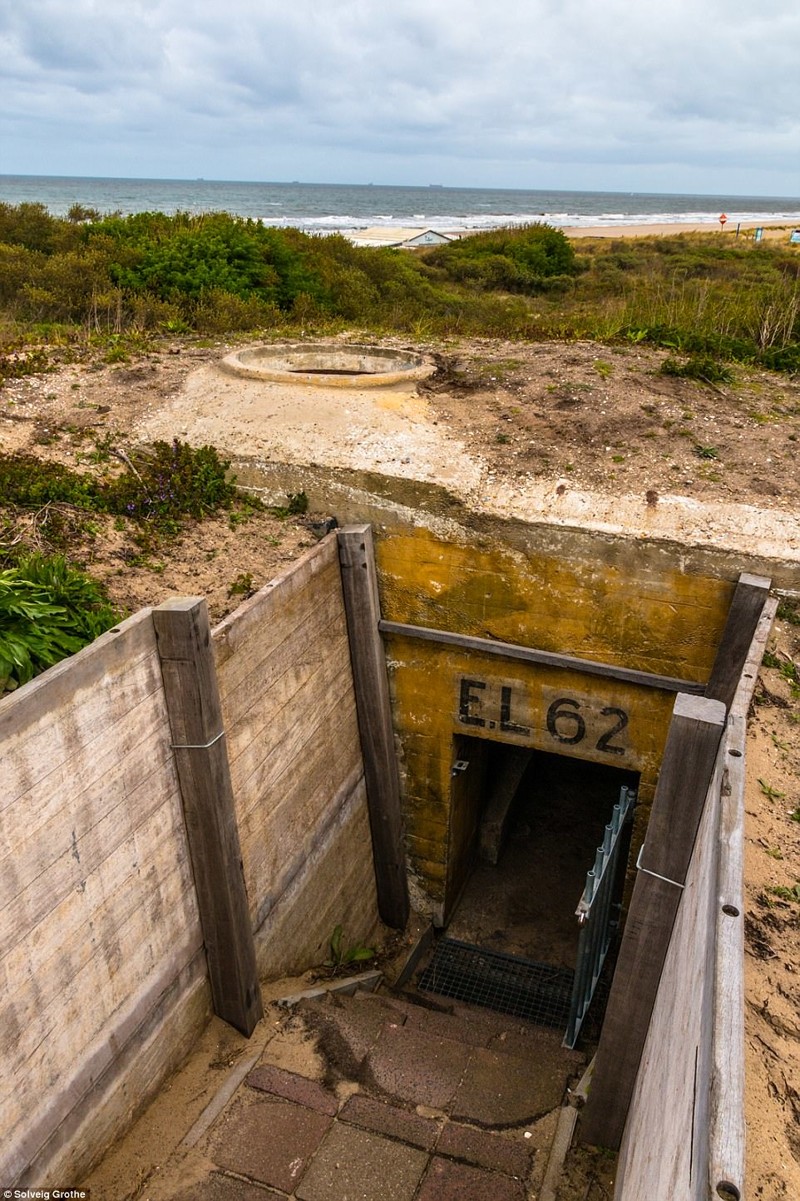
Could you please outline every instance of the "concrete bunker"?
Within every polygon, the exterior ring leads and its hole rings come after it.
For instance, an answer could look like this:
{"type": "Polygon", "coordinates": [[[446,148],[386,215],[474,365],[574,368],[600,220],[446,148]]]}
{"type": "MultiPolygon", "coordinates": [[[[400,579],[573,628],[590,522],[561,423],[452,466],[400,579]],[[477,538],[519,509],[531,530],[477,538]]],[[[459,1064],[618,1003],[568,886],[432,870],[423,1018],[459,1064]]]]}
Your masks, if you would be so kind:
{"type": "Polygon", "coordinates": [[[401,759],[407,844],[417,903],[426,906],[436,927],[448,926],[479,846],[479,815],[491,802],[479,781],[492,778],[502,793],[501,771],[522,773],[531,757],[567,769],[613,774],[617,795],[622,784],[636,785],[635,842],[641,844],[648,821],[676,693],[701,694],[711,671],[732,593],[730,581],[682,572],[645,550],[634,564],[624,543],[561,535],[548,546],[464,545],[419,530],[388,530],[376,545],[383,615],[382,630],[391,680],[393,715],[401,759]]]}
{"type": "Polygon", "coordinates": [[[683,763],[678,716],[704,730],[705,746],[697,788],[705,796],[722,729],[722,694],[729,705],[744,662],[733,637],[743,604],[761,612],[767,580],[741,576],[739,583],[672,565],[660,548],[639,547],[634,560],[630,544],[567,534],[520,548],[475,540],[466,546],[422,530],[389,529],[375,545],[383,615],[380,622],[391,680],[393,717],[402,763],[402,800],[413,900],[444,933],[418,987],[565,1028],[565,1046],[575,1046],[633,889],[658,790],[670,782],[669,762],[683,763]],[[519,874],[502,877],[502,843],[515,824],[519,837],[508,860],[519,874]],[[562,866],[539,891],[531,886],[531,877],[560,861],[562,866]],[[499,866],[476,868],[481,852],[499,866]]]}
{"type": "MultiPolygon", "coordinates": [[[[720,829],[742,829],[725,807],[739,794],[747,694],[731,704],[739,680],[754,677],[754,627],[770,623],[767,580],[741,575],[741,562],[657,544],[639,545],[590,532],[506,525],[502,532],[441,519],[424,526],[393,519],[362,497],[350,507],[362,522],[332,534],[211,633],[200,626],[197,597],[146,611],[3,704],[19,776],[9,810],[23,851],[30,919],[22,933],[32,965],[13,998],[28,1022],[13,1086],[16,1134],[8,1143],[8,1175],[16,1180],[86,1162],[129,1117],[125,1096],[156,1089],[206,1019],[209,997],[215,1012],[248,1034],[257,1020],[258,979],[315,962],[335,923],[345,922],[350,937],[369,938],[378,912],[389,926],[404,927],[410,900],[439,927],[487,919],[475,942],[490,942],[496,927],[474,868],[481,843],[504,862],[519,824],[530,826],[532,850],[556,862],[528,861],[522,872],[554,870],[560,890],[544,881],[545,915],[521,911],[518,947],[500,940],[501,954],[522,950],[556,972],[566,963],[576,884],[618,789],[637,787],[637,805],[624,831],[608,904],[640,902],[615,1007],[613,988],[585,1119],[587,1140],[613,1147],[658,1104],[673,1114],[665,1161],[703,1160],[709,1141],[707,1082],[720,1079],[726,1099],[712,1111],[731,1128],[742,1111],[738,1067],[709,1070],[735,1047],[730,1035],[717,1046],[712,1006],[725,1006],[729,1025],[742,1018],[739,994],[714,994],[714,976],[737,974],[734,937],[742,911],[735,873],[718,885],[717,860],[726,865],[720,829]],[[46,982],[49,1006],[57,1007],[59,973],[34,970],[47,945],[77,959],[82,953],[80,921],[66,946],[59,905],[40,906],[41,848],[59,861],[58,896],[76,907],[119,894],[124,928],[129,912],[146,913],[152,876],[126,871],[143,850],[138,828],[121,858],[125,889],[79,887],[90,873],[117,878],[106,846],[80,841],[127,791],[135,769],[153,814],[150,855],[170,886],[149,944],[131,927],[130,954],[112,955],[117,988],[128,1006],[144,1006],[157,1054],[143,1056],[125,1010],[109,1009],[94,976],[101,956],[76,981],[93,1000],[70,1025],[86,1039],[79,1048],[40,1037],[48,1012],[33,989],[46,982]],[[52,706],[80,716],[81,745],[59,747],[61,793],[50,795],[52,706]],[[30,829],[29,758],[49,769],[36,775],[50,836],[30,829]],[[223,799],[231,838],[223,847],[212,822],[184,814],[218,814],[223,799]],[[96,1091],[81,1086],[96,1069],[95,1046],[104,1047],[104,1076],[96,1091]],[[94,744],[101,721],[111,748],[100,773],[94,744]],[[68,1085],[55,1099],[39,1082],[61,1071],[68,1085]],[[36,1077],[23,1058],[33,1041],[45,1057],[36,1077]],[[118,772],[120,731],[126,735],[126,772],[118,772]],[[197,706],[195,678],[216,702],[197,706]],[[720,741],[728,714],[739,744],[720,741]],[[77,831],[81,859],[62,853],[77,831]],[[106,1106],[88,1143],[80,1132],[106,1106]],[[141,694],[147,695],[147,737],[142,736],[141,694]],[[470,919],[468,904],[476,880],[479,905],[470,919]],[[557,814],[541,813],[560,788],[557,814]],[[156,968],[141,967],[133,952],[151,956],[156,968]],[[242,954],[229,964],[232,930],[242,954]],[[78,779],[82,826],[72,811],[78,779]],[[169,668],[177,661],[192,664],[193,676],[169,668]],[[568,849],[563,831],[581,831],[568,849]],[[722,936],[714,922],[722,898],[722,936]]],[[[739,1180],[738,1150],[730,1165],[712,1164],[718,1181],[739,1180]]],[[[630,1136],[627,1146],[647,1148],[648,1138],[630,1136]]]]}
{"type": "Polygon", "coordinates": [[[250,379],[276,383],[323,387],[360,388],[389,387],[414,383],[431,375],[436,366],[426,357],[411,351],[368,346],[322,343],[290,343],[252,346],[234,352],[223,359],[221,365],[228,372],[250,379]]]}

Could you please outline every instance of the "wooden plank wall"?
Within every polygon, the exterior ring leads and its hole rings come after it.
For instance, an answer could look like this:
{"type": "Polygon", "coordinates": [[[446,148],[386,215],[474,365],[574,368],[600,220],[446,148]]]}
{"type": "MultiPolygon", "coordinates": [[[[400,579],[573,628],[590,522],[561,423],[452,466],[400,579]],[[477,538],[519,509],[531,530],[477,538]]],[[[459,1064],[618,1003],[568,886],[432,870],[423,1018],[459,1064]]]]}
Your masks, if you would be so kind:
{"type": "Polygon", "coordinates": [[[147,609],[0,703],[0,743],[3,749],[0,796],[0,1040],[4,1070],[0,1075],[0,1179],[22,1185],[75,1180],[179,1063],[207,1020],[209,1003],[205,961],[151,616],[147,609]]]}
{"type": "Polygon", "coordinates": [[[675,1201],[705,1201],[709,1196],[744,1196],[744,985],[743,908],[744,762],[747,715],[757,674],[777,605],[775,599],[765,602],[731,711],[719,754],[663,973],[621,1146],[615,1201],[675,1201]]]}
{"type": "MultiPolygon", "coordinates": [[[[704,1072],[710,1038],[713,997],[713,951],[715,920],[716,874],[722,759],[720,754],[710,788],[663,972],[632,1100],[620,1154],[616,1201],[640,1201],[644,1196],[658,1201],[679,1198],[689,1201],[694,1197],[692,1151],[702,1164],[703,1148],[694,1146],[695,1093],[702,1107],[704,1072]]],[[[697,1125],[708,1132],[702,1111],[696,1115],[697,1125]]]]}
{"type": "MultiPolygon", "coordinates": [[[[0,703],[0,987],[0,1048],[0,1179],[20,1186],[79,1179],[183,1059],[211,1014],[208,972],[151,610],[146,609],[0,703]]],[[[371,840],[335,535],[331,535],[218,626],[213,637],[248,901],[262,977],[300,970],[324,959],[333,928],[341,923],[347,943],[368,942],[377,934],[378,918],[371,840]]]]}
{"type": "Polygon", "coordinates": [[[328,536],[213,630],[219,686],[247,890],[261,976],[275,976],[303,969],[324,959],[334,926],[342,924],[346,941],[367,943],[375,935],[378,923],[372,852],[336,538],[328,536]]]}

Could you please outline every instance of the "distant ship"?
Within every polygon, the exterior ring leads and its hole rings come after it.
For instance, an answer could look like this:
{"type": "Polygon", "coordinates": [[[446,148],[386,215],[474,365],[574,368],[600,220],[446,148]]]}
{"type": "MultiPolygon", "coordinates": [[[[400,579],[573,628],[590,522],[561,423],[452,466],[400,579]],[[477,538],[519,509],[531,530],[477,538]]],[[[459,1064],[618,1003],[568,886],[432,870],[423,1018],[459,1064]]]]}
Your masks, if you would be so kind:
{"type": "Polygon", "coordinates": [[[439,183],[430,183],[427,187],[434,189],[442,189],[444,185],[443,185],[439,183]]]}

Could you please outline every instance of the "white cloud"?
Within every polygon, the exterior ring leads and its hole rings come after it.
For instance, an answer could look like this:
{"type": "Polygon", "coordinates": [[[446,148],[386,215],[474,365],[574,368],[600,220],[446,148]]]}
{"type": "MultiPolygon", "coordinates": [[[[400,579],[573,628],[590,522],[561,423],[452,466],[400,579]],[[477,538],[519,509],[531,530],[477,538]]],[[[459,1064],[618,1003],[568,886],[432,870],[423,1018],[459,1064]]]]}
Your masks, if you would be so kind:
{"type": "Polygon", "coordinates": [[[4,171],[261,176],[263,164],[274,163],[287,177],[346,179],[356,168],[377,182],[423,180],[437,160],[451,173],[443,182],[534,186],[542,170],[549,172],[547,186],[558,186],[558,170],[572,163],[571,187],[582,164],[587,166],[587,187],[598,187],[606,163],[610,189],[640,172],[643,187],[660,172],[676,171],[692,183],[707,171],[709,191],[738,176],[763,174],[770,191],[800,192],[800,14],[794,0],[763,0],[757,10],[739,0],[643,0],[495,0],[493,7],[477,0],[331,0],[325,7],[309,0],[230,0],[224,8],[214,0],[33,0],[27,5],[0,4],[0,40],[5,82],[0,111],[4,171]]]}

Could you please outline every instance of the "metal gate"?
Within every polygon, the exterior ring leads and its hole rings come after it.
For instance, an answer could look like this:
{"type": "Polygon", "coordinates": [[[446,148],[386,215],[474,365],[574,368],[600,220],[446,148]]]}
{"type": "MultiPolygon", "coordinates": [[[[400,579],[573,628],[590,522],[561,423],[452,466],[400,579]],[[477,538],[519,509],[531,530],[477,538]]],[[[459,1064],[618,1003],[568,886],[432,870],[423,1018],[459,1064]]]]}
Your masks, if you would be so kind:
{"type": "Polygon", "coordinates": [[[636,801],[636,791],[623,785],[620,792],[619,803],[615,804],[610,822],[605,828],[603,843],[597,850],[594,866],[587,873],[586,885],[576,911],[581,928],[568,1024],[563,1043],[565,1047],[574,1048],[583,1021],[589,1008],[603,965],[617,926],[617,908],[612,902],[621,844],[621,833],[636,801]]]}

